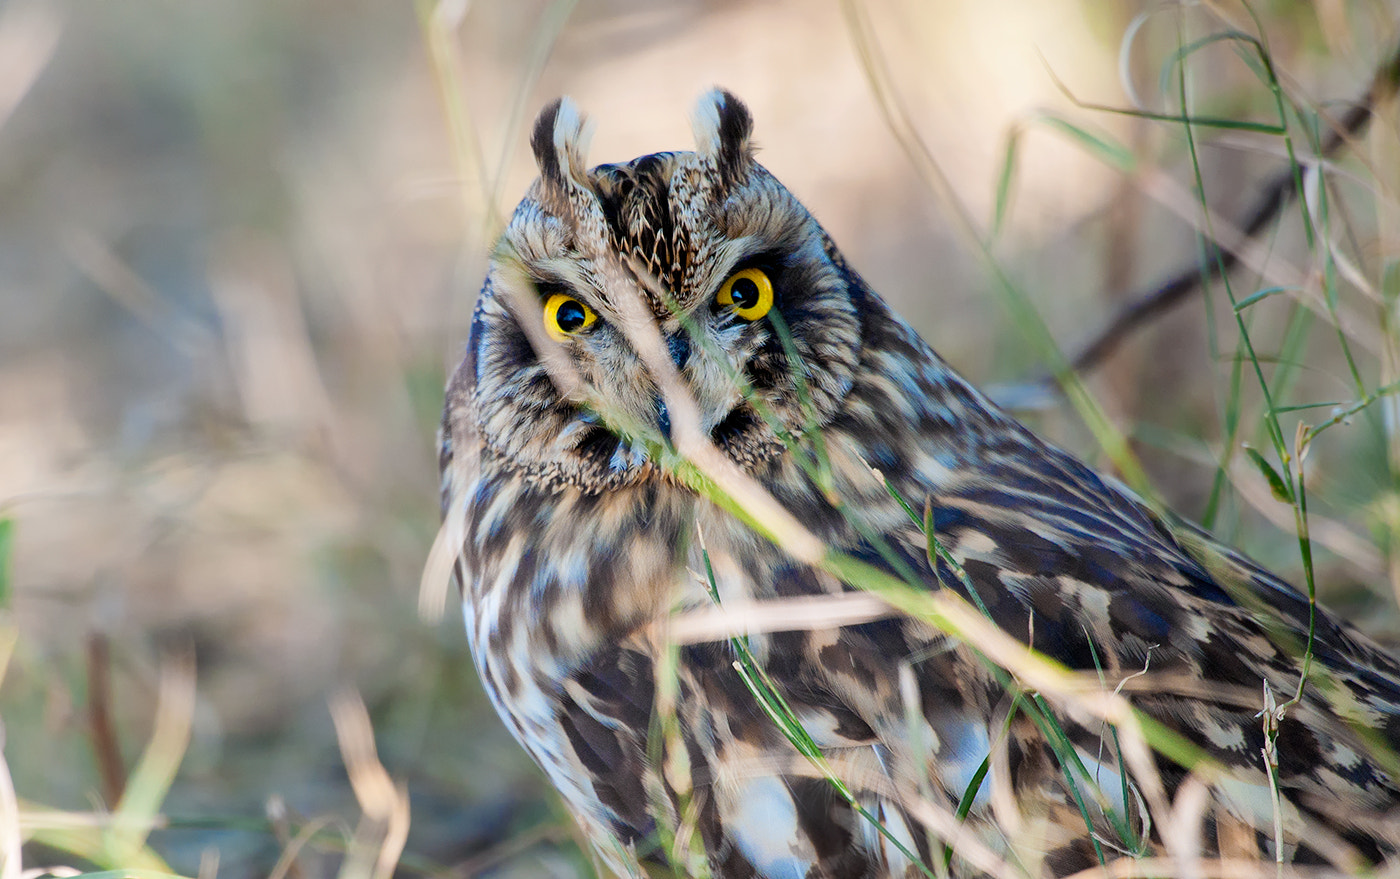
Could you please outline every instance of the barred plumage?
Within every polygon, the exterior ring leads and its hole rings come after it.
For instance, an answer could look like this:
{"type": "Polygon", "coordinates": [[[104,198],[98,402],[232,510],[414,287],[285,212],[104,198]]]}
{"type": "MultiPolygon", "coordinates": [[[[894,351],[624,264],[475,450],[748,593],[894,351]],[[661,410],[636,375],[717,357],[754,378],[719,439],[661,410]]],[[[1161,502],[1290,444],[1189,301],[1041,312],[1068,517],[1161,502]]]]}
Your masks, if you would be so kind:
{"type": "MultiPolygon", "coordinates": [[[[1031,875],[1066,875],[1122,850],[1160,851],[1162,828],[1145,821],[1142,779],[1129,777],[1107,728],[1051,705],[1057,727],[1038,723],[978,652],[914,618],[892,614],[836,628],[749,635],[749,650],[878,829],[822,778],[766,713],[737,669],[730,641],[668,645],[666,622],[674,612],[711,606],[706,565],[723,604],[846,593],[856,588],[789,556],[683,477],[661,380],[643,365],[631,302],[644,305],[711,441],[827,545],[876,567],[977,601],[1001,629],[1073,669],[1100,674],[1152,719],[1179,733],[1223,766],[1206,819],[1205,850],[1273,857],[1276,811],[1288,857],[1352,864],[1383,859],[1400,845],[1399,790],[1382,747],[1400,744],[1400,665],[1363,637],[1319,610],[1314,655],[1320,675],[1278,725],[1277,811],[1264,765],[1263,693],[1292,694],[1309,625],[1309,603],[1293,588],[1184,523],[1165,521],[1122,487],[1039,440],[959,377],[857,276],[804,207],[752,158],[748,110],[719,90],[703,97],[694,117],[697,149],[586,170],[584,120],[567,101],[544,110],[531,139],[541,173],[502,234],[476,310],[467,355],[449,385],[443,428],[444,507],[465,535],[458,563],[473,654],[495,708],[559,790],[611,870],[636,875],[649,865],[691,870],[688,829],[716,877],[830,877],[913,875],[940,855],[926,804],[949,812],[966,795],[972,833],[951,863],[957,875],[993,869],[971,851],[998,853],[1031,875]],[[930,560],[928,540],[875,471],[916,508],[927,508],[938,539],[965,574],[930,560]],[[800,457],[819,443],[829,476],[815,477],[800,457]],[[1065,781],[1071,752],[1086,769],[1078,782],[1065,781]]],[[[1170,794],[1188,772],[1162,756],[1156,766],[1170,794]]]]}

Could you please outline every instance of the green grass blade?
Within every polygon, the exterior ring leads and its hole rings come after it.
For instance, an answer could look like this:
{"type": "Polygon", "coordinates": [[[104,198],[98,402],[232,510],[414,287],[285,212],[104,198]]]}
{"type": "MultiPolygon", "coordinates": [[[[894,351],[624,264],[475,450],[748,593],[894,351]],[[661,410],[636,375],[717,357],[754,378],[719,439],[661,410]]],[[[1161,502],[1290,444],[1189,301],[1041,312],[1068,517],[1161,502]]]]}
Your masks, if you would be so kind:
{"type": "Polygon", "coordinates": [[[195,695],[194,671],[189,659],[170,659],[162,672],[154,729],[146,748],[128,780],[121,799],[113,813],[112,825],[104,835],[105,863],[122,867],[145,846],[147,837],[157,818],[189,743],[195,695]]]}
{"type": "Polygon", "coordinates": [[[15,524],[12,518],[5,516],[0,516],[0,609],[10,608],[12,595],[11,564],[13,551],[15,524]]]}

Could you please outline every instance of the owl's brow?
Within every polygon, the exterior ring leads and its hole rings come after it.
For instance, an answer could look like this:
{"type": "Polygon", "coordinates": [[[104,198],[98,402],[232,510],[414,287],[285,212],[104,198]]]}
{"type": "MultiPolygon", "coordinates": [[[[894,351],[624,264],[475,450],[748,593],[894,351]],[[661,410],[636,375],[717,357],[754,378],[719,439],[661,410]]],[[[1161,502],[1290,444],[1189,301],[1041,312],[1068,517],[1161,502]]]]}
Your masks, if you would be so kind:
{"type": "Polygon", "coordinates": [[[786,252],[773,246],[771,242],[754,236],[724,241],[720,244],[713,268],[713,277],[706,286],[712,290],[717,288],[729,275],[742,268],[753,266],[776,266],[784,262],[787,256],[786,252]]]}
{"type": "Polygon", "coordinates": [[[543,260],[532,264],[528,269],[532,281],[542,296],[546,294],[548,287],[566,287],[571,293],[582,294],[585,298],[597,299],[593,280],[590,275],[584,268],[585,264],[576,259],[560,257],[543,260]]]}

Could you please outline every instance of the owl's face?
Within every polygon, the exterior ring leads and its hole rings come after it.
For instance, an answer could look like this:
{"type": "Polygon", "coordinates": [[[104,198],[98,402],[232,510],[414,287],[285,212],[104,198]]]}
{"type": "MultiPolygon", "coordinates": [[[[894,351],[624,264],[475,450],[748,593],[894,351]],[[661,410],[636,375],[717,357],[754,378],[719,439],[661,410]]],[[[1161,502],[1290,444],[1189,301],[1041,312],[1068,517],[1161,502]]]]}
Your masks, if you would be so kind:
{"type": "Polygon", "coordinates": [[[567,101],[547,107],[536,122],[532,143],[541,174],[517,208],[496,249],[474,319],[466,369],[473,374],[478,432],[499,462],[547,482],[599,490],[662,476],[671,439],[672,416],[655,374],[639,353],[649,344],[667,359],[696,406],[700,430],[743,467],[752,468],[781,450],[780,431],[798,432],[827,422],[848,390],[859,353],[858,288],[822,229],[793,196],[751,157],[749,111],[729,94],[717,90],[703,97],[693,117],[697,151],[652,154],[624,164],[586,169],[584,120],[567,101]]]}

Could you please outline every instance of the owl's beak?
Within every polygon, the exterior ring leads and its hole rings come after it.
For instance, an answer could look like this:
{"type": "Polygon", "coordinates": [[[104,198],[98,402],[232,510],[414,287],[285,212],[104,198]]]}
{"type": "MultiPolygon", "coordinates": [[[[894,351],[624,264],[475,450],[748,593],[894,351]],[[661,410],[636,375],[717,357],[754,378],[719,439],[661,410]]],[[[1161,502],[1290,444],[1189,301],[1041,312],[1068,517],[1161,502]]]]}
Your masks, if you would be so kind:
{"type": "Polygon", "coordinates": [[[682,329],[666,337],[667,349],[678,371],[683,371],[688,361],[690,354],[690,341],[686,330],[682,329]]]}

